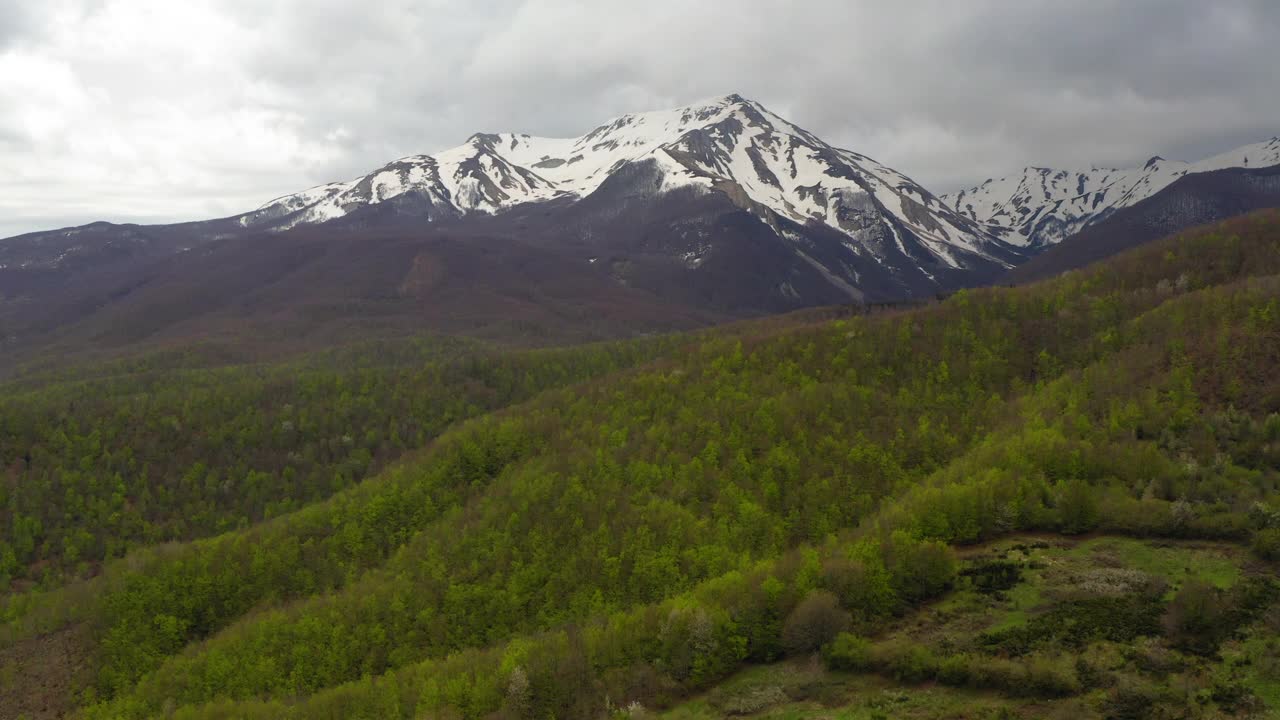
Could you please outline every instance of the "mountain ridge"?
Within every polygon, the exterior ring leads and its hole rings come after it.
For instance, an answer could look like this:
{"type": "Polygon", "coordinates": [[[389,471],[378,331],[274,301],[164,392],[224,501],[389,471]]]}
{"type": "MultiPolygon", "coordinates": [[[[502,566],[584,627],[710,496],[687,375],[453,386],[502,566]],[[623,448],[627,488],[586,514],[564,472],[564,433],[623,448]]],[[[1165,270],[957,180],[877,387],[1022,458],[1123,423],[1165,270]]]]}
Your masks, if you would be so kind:
{"type": "Polygon", "coordinates": [[[1184,175],[1158,192],[1129,206],[1121,208],[1062,242],[1049,247],[1009,272],[1001,281],[1023,284],[1077,269],[1186,228],[1211,223],[1259,209],[1280,206],[1280,165],[1260,168],[1231,168],[1184,175]]]}
{"type": "Polygon", "coordinates": [[[962,215],[986,226],[992,234],[1015,246],[1037,251],[1056,244],[1117,211],[1151,197],[1184,176],[1232,168],[1262,168],[1280,165],[1280,135],[1267,140],[1238,147],[1196,162],[1170,161],[1154,154],[1143,166],[1128,169],[1097,167],[1082,171],[1028,165],[1020,174],[990,179],[971,187],[940,196],[962,215]]]}
{"type": "Polygon", "coordinates": [[[512,133],[476,133],[462,145],[432,154],[406,156],[353,180],[322,185],[275,199],[236,219],[245,228],[278,230],[344,218],[359,208],[386,203],[415,206],[428,221],[459,218],[474,214],[495,214],[523,203],[538,203],[561,198],[581,200],[599,189],[610,176],[632,163],[655,162],[661,181],[653,192],[660,194],[691,187],[696,192],[720,191],[768,223],[768,211],[801,224],[817,222],[848,236],[854,244],[866,246],[879,230],[901,249],[905,243],[898,230],[905,229],[919,238],[929,254],[951,267],[962,267],[961,254],[974,254],[993,260],[1009,253],[983,229],[954,211],[910,178],[864,155],[832,146],[754,101],[732,94],[678,108],[627,114],[599,126],[577,138],[550,138],[512,133]],[[868,224],[862,195],[867,195],[878,212],[894,218],[878,228],[873,218],[868,224]]]}

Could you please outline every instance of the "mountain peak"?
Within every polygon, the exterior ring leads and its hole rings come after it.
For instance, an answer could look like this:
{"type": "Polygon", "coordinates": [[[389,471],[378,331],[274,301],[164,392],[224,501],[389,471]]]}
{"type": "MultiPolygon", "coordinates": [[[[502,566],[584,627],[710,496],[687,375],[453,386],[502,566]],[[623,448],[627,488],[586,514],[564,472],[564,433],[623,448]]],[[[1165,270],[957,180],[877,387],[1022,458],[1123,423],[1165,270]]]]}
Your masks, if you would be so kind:
{"type": "Polygon", "coordinates": [[[747,107],[759,109],[763,109],[763,106],[759,103],[738,93],[730,93],[730,94],[719,96],[700,102],[692,104],[685,109],[710,108],[722,108],[726,109],[740,107],[747,107]]]}
{"type": "Polygon", "coordinates": [[[465,144],[480,147],[490,148],[501,140],[500,135],[492,133],[481,133],[473,133],[467,140],[465,144]]]}

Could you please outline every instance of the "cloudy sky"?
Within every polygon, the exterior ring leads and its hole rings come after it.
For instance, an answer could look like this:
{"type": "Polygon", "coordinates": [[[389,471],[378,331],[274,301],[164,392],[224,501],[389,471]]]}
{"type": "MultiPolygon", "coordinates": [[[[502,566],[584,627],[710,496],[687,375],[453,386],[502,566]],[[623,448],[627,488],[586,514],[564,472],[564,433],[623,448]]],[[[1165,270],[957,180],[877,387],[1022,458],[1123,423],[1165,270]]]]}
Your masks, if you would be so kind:
{"type": "Polygon", "coordinates": [[[317,0],[0,0],[0,236],[99,219],[149,222],[231,215],[309,185],[359,175],[396,157],[451,147],[478,130],[576,136],[620,113],[673,106],[734,91],[751,98],[835,144],[870,155],[940,193],[1030,164],[1068,167],[1139,164],[1152,154],[1191,160],[1280,133],[1280,3],[1273,0],[956,1],[736,0],[436,0],[360,2],[317,0]]]}

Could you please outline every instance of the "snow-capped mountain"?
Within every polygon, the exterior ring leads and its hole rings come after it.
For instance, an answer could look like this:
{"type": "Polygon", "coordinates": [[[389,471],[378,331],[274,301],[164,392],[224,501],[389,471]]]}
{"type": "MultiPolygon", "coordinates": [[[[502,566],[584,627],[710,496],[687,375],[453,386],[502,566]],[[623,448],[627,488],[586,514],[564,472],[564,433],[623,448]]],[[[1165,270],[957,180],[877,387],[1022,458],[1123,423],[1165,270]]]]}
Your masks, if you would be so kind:
{"type": "Polygon", "coordinates": [[[282,197],[239,216],[171,225],[123,226],[106,223],[34,233],[0,242],[0,328],[19,343],[40,343],[83,323],[85,338],[114,337],[115,328],[129,328],[129,337],[197,335],[213,328],[239,328],[247,318],[288,325],[290,339],[316,332],[423,330],[541,343],[552,337],[616,337],[826,305],[915,299],[993,280],[1025,256],[899,172],[858,153],[833,146],[755,102],[730,94],[677,109],[624,115],[575,138],[556,139],[520,134],[475,134],[459,147],[397,160],[361,177],[282,197]]]}
{"type": "MultiPolygon", "coordinates": [[[[832,146],[760,105],[735,94],[677,109],[624,115],[577,138],[559,139],[517,134],[475,134],[463,145],[439,153],[402,158],[356,180],[321,186],[273,201],[238,219],[245,228],[281,230],[344,218],[375,209],[437,221],[499,214],[525,204],[559,200],[571,203],[589,198],[614,178],[646,176],[641,194],[656,203],[666,195],[714,195],[757,217],[802,255],[813,231],[838,235],[849,258],[818,262],[824,273],[855,289],[862,283],[855,258],[872,259],[904,278],[899,284],[913,292],[931,284],[940,273],[982,267],[1006,267],[1019,257],[1017,252],[902,174],[862,155],[832,146]]],[[[710,249],[704,232],[703,239],[678,253],[683,257],[704,256],[710,249]]]]}
{"type": "Polygon", "coordinates": [[[1128,169],[1096,168],[1084,172],[1035,167],[1027,167],[1020,174],[986,181],[974,187],[941,197],[965,217],[988,226],[990,232],[1010,244],[1036,251],[1057,243],[1120,210],[1152,196],[1183,176],[1231,168],[1261,168],[1280,165],[1280,136],[1267,141],[1244,146],[1195,163],[1171,161],[1155,156],[1141,167],[1128,169]]]}
{"type": "Polygon", "coordinates": [[[239,216],[167,225],[93,225],[32,233],[0,241],[0,351],[52,342],[93,343],[201,336],[254,322],[283,329],[282,342],[369,332],[425,331],[536,343],[558,338],[617,337],[825,305],[900,301],[1007,278],[1007,271],[1084,226],[1096,237],[1112,213],[1118,221],[1147,207],[1144,228],[1241,211],[1271,197],[1272,171],[1216,169],[1280,164],[1280,138],[1191,165],[1154,159],[1141,169],[1070,172],[1035,169],[940,199],[890,166],[828,143],[748,98],[730,95],[676,109],[624,115],[575,138],[556,139],[519,134],[476,134],[454,149],[402,158],[361,177],[285,196],[239,216]],[[1243,190],[1223,179],[1202,185],[1221,173],[1247,175],[1243,190]]]}

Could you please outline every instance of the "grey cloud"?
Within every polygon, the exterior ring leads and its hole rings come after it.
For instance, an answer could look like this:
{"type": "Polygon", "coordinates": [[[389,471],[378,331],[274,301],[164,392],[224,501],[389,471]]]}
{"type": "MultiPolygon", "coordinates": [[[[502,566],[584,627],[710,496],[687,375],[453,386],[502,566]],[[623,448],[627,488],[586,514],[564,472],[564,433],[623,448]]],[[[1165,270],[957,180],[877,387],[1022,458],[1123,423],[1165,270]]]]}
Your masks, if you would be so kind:
{"type": "MultiPolygon", "coordinates": [[[[166,76],[154,57],[117,58],[94,69],[84,57],[67,60],[86,84],[82,95],[111,109],[167,102],[181,110],[206,102],[213,122],[267,118],[279,124],[264,147],[291,147],[266,160],[234,134],[220,138],[215,160],[188,160],[199,187],[174,189],[159,181],[148,191],[161,195],[128,211],[149,216],[165,208],[164,193],[172,193],[173,216],[231,211],[310,184],[354,176],[398,156],[449,148],[476,131],[512,131],[564,136],[580,134],[620,113],[665,107],[735,91],[753,98],[830,141],[870,155],[940,192],[1029,165],[1135,164],[1154,154],[1193,159],[1280,133],[1280,98],[1273,73],[1280,63],[1280,4],[1266,0],[1202,0],[902,2],[730,0],[691,3],[674,0],[508,0],[353,3],[331,0],[289,0],[265,5],[255,0],[206,0],[231,29],[226,56],[216,64],[166,76]],[[149,69],[154,96],[127,84],[129,61],[149,69]]],[[[121,113],[94,118],[112,126],[110,139],[165,175],[164,158],[121,113]]],[[[35,162],[66,144],[49,138],[25,157],[0,149],[0,164],[35,162]]],[[[93,187],[67,179],[59,189],[79,211],[93,187]]],[[[0,54],[9,31],[8,9],[32,4],[0,0],[0,54]]],[[[130,0],[103,0],[85,14],[113,12],[130,0]]],[[[192,128],[188,154],[201,158],[200,129],[192,128]]],[[[102,217],[128,213],[104,203],[102,217]]]]}
{"type": "MultiPolygon", "coordinates": [[[[803,6],[770,2],[678,3],[658,1],[641,4],[532,2],[491,4],[480,23],[474,13],[436,11],[392,23],[370,18],[347,30],[371,41],[365,57],[382,66],[407,63],[379,78],[364,110],[349,105],[331,115],[360,128],[362,112],[385,112],[377,138],[360,133],[361,146],[417,152],[458,142],[475,130],[511,130],[574,135],[618,113],[735,91],[755,96],[813,130],[901,168],[929,184],[952,185],[1027,163],[1093,162],[1119,164],[1152,154],[1198,148],[1225,149],[1219,140],[1246,138],[1280,116],[1280,100],[1267,90],[1280,55],[1274,44],[1280,6],[1267,2],[1204,3],[1196,1],[961,3],[916,4],[905,10],[887,10],[885,4],[813,3],[803,6]],[[927,128],[946,133],[955,148],[946,152],[912,143],[927,128]]],[[[330,62],[334,56],[311,45],[287,50],[313,64],[330,62]]]]}
{"type": "Polygon", "coordinates": [[[0,51],[4,50],[28,29],[29,21],[29,5],[24,3],[20,0],[0,0],[0,51]]]}

